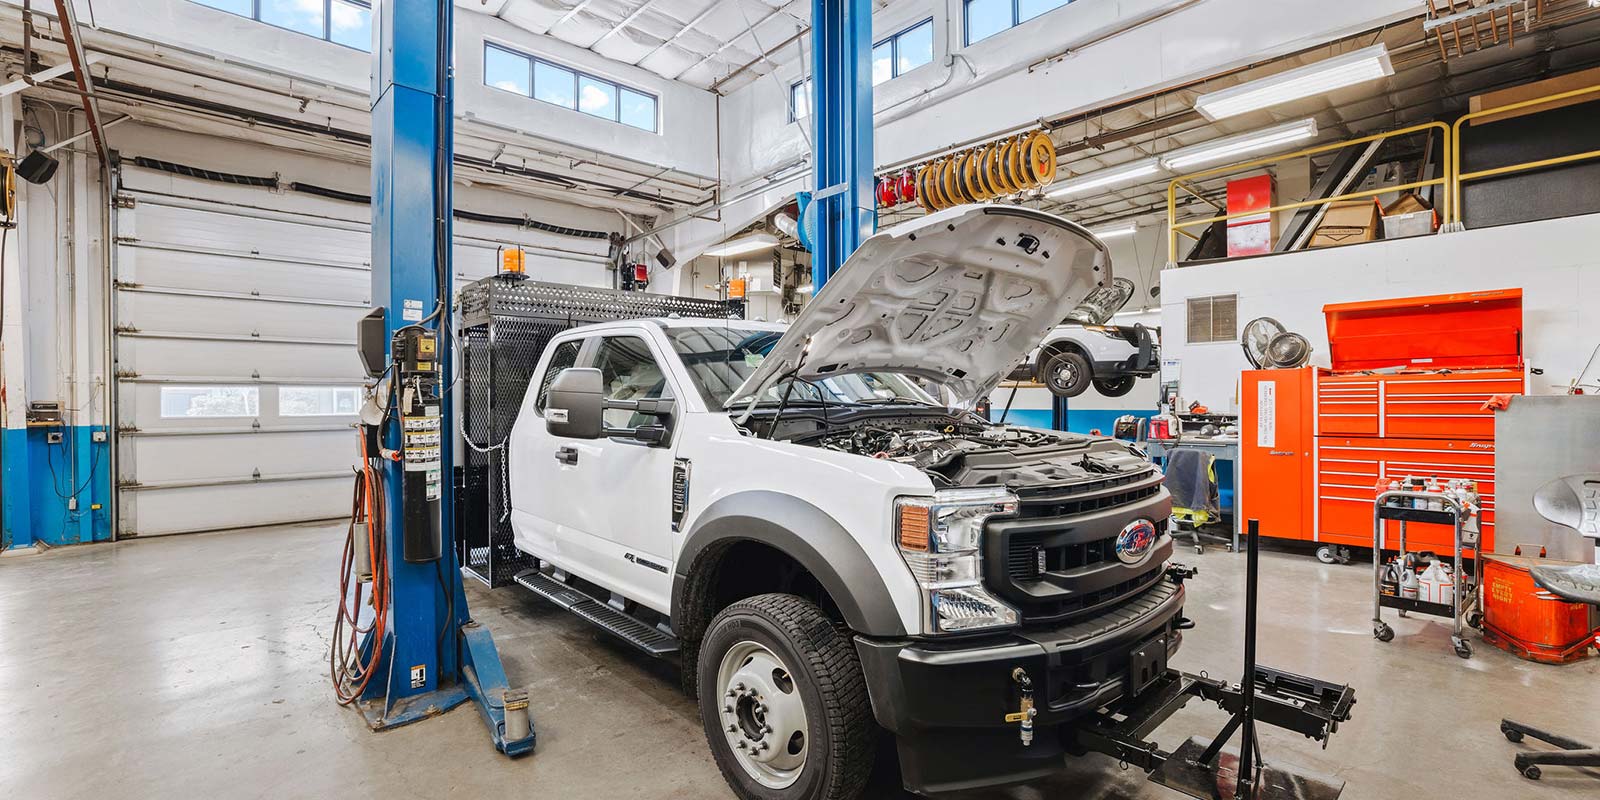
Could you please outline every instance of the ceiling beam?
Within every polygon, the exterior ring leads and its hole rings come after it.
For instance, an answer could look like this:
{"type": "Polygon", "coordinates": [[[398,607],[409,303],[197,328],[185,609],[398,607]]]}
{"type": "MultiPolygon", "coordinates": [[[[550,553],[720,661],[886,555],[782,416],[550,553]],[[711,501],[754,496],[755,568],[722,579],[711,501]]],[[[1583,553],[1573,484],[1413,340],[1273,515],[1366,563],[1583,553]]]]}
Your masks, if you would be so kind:
{"type": "Polygon", "coordinates": [[[731,37],[710,53],[706,54],[698,61],[686,68],[671,76],[670,80],[676,80],[686,73],[712,60],[731,47],[740,39],[747,35],[753,35],[754,30],[759,26],[784,13],[788,5],[786,2],[785,6],[774,9],[753,23],[749,24],[743,31],[731,37]]]}
{"type": "Polygon", "coordinates": [[[562,16],[557,19],[540,32],[541,35],[547,35],[555,28],[571,19],[590,5],[593,0],[580,0],[562,16]]]}
{"type": "Polygon", "coordinates": [[[680,38],[685,34],[696,27],[712,14],[726,0],[714,0],[703,11],[687,22],[683,24],[677,32],[662,42],[642,57],[632,63],[637,66],[680,38]]]}
{"type": "Polygon", "coordinates": [[[658,0],[645,0],[627,16],[588,46],[592,48],[628,27],[635,21],[658,0]]]}

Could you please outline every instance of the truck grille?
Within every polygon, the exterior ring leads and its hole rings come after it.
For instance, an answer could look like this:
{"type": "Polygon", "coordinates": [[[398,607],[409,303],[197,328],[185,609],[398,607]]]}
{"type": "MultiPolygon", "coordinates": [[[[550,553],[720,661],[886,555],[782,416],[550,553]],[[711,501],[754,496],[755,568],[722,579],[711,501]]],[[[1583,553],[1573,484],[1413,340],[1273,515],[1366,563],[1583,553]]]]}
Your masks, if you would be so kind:
{"type": "Polygon", "coordinates": [[[1152,469],[1054,491],[1023,493],[1018,516],[989,522],[985,538],[985,584],[1019,609],[1025,622],[1054,622],[1089,613],[1144,590],[1161,577],[1163,563],[1172,551],[1167,529],[1171,506],[1170,495],[1164,490],[1160,473],[1152,469]],[[1151,520],[1159,530],[1158,544],[1147,557],[1132,565],[1119,560],[1116,550],[1117,538],[1126,525],[1140,518],[1151,520]]]}

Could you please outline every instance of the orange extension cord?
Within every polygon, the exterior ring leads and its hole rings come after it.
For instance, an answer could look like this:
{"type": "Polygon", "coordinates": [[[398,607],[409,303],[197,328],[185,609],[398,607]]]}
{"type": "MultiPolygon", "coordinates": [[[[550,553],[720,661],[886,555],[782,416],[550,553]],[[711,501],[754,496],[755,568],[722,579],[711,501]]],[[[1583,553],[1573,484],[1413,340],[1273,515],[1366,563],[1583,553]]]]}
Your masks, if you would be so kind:
{"type": "Polygon", "coordinates": [[[373,456],[367,452],[367,438],[362,430],[359,434],[361,466],[356,478],[352,498],[351,518],[341,561],[340,596],[330,651],[330,676],[340,705],[349,705],[360,697],[382,662],[388,608],[391,599],[387,565],[387,549],[383,537],[384,494],[381,480],[373,466],[373,456]],[[372,563],[372,584],[370,592],[363,592],[363,583],[354,574],[355,549],[358,526],[363,529],[372,563]],[[372,607],[373,615],[367,626],[363,628],[359,621],[364,604],[372,607]],[[362,659],[362,637],[371,634],[372,647],[367,658],[362,659]]]}

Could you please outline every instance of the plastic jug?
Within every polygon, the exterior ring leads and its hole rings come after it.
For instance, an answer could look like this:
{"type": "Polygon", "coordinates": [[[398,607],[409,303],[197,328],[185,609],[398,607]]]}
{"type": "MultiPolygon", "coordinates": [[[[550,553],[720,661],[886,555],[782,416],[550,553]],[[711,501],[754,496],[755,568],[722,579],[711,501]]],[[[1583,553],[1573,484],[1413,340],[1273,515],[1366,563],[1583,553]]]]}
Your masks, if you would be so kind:
{"type": "Polygon", "coordinates": [[[1402,565],[1399,586],[1400,596],[1407,599],[1419,599],[1420,591],[1420,582],[1416,571],[1407,565],[1402,565]]]}
{"type": "Polygon", "coordinates": [[[1453,573],[1450,566],[1434,559],[1419,577],[1418,598],[1426,601],[1443,604],[1452,604],[1455,585],[1453,573]]]}

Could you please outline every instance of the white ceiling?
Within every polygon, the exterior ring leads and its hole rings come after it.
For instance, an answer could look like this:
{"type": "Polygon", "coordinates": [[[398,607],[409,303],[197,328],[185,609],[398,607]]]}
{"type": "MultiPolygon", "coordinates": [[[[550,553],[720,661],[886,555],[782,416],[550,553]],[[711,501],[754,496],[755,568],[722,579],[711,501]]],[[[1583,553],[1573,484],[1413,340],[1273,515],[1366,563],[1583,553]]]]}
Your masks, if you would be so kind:
{"type": "Polygon", "coordinates": [[[643,68],[664,78],[725,93],[772,71],[779,64],[799,58],[800,48],[785,45],[798,34],[809,31],[809,3],[805,0],[455,0],[458,7],[498,17],[533,34],[547,35],[617,61],[643,68]]]}

